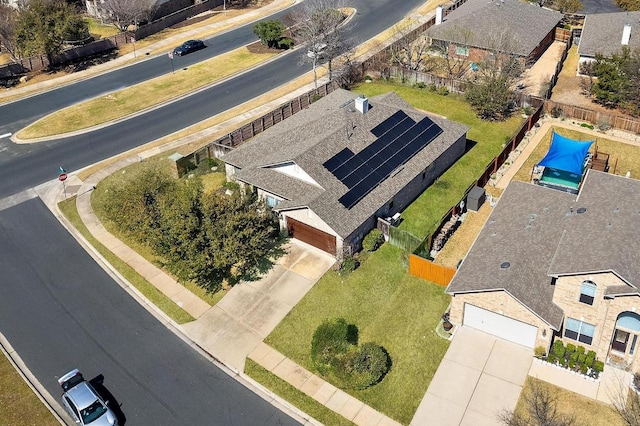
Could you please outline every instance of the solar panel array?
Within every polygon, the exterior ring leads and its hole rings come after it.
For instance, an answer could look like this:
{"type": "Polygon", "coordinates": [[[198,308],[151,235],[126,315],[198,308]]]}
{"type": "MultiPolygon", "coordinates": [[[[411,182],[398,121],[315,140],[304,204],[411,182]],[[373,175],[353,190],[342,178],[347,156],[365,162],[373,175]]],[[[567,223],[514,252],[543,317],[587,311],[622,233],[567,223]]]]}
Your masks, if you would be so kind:
{"type": "Polygon", "coordinates": [[[408,161],[438,136],[442,133],[442,129],[427,117],[417,123],[402,111],[398,111],[370,131],[378,138],[374,142],[358,153],[353,153],[348,147],[342,150],[325,162],[323,166],[345,185],[350,189],[339,200],[346,208],[350,209],[383,181],[390,176],[393,171],[408,161]]]}

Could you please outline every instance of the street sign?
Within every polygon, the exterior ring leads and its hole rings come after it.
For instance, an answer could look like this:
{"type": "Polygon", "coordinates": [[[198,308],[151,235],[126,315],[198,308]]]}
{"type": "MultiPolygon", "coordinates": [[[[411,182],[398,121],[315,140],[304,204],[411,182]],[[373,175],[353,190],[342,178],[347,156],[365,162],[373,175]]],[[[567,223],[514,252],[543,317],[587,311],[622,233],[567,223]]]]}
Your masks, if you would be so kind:
{"type": "Polygon", "coordinates": [[[67,178],[67,174],[65,173],[60,173],[58,179],[61,181],[65,181],[67,178]]]}

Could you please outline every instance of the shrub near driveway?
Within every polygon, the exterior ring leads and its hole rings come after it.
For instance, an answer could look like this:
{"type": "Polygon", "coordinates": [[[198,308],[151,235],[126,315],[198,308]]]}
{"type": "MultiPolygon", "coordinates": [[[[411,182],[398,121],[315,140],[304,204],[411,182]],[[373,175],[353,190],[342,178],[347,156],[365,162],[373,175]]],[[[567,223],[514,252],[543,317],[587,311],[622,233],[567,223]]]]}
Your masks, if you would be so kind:
{"type": "Polygon", "coordinates": [[[438,337],[434,331],[450,300],[441,287],[410,276],[406,272],[406,257],[400,249],[385,244],[367,258],[358,269],[347,275],[341,276],[332,271],[328,272],[295,307],[266,339],[267,343],[310,371],[315,371],[310,355],[311,343],[314,332],[323,321],[330,318],[344,318],[349,324],[358,324],[359,340],[363,342],[373,341],[385,348],[392,357],[391,369],[378,384],[364,390],[347,390],[351,395],[400,422],[409,424],[450,342],[438,337]]]}
{"type": "Polygon", "coordinates": [[[497,156],[523,123],[523,118],[518,114],[503,122],[490,122],[480,120],[462,96],[451,94],[444,96],[422,89],[384,82],[375,82],[358,86],[352,92],[364,94],[369,97],[393,91],[399,95],[415,108],[443,116],[450,120],[471,126],[466,139],[475,143],[468,152],[453,165],[430,187],[426,190],[402,213],[404,219],[399,227],[421,238],[432,232],[441,218],[451,207],[459,202],[467,188],[479,177],[491,160],[497,156]]]}

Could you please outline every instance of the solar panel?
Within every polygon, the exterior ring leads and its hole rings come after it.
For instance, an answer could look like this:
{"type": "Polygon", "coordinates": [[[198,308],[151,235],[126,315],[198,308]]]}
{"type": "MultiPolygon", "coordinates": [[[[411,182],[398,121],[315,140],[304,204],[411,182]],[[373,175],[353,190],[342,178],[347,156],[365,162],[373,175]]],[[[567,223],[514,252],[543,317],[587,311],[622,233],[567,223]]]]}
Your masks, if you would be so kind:
{"type": "Polygon", "coordinates": [[[382,182],[390,176],[392,172],[408,161],[433,140],[442,133],[442,129],[427,117],[416,123],[402,111],[398,111],[370,131],[378,138],[374,142],[356,154],[346,148],[324,163],[325,168],[330,171],[349,189],[339,200],[346,208],[350,209],[382,182]]]}
{"type": "Polygon", "coordinates": [[[375,136],[379,138],[381,136],[391,128],[405,119],[409,118],[403,110],[399,110],[388,118],[372,129],[371,132],[375,136]]]}
{"type": "Polygon", "coordinates": [[[323,164],[324,167],[331,172],[332,172],[338,168],[347,161],[355,155],[349,148],[346,148],[336,154],[324,163],[323,164]]]}

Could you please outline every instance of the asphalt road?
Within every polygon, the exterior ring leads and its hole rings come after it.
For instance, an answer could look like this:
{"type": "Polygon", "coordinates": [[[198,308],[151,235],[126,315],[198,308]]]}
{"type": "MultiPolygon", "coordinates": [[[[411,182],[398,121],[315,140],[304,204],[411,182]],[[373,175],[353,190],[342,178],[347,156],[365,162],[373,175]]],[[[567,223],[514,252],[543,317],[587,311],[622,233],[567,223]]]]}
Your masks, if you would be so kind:
{"type": "MultiPolygon", "coordinates": [[[[36,198],[0,211],[0,293],[0,329],[29,368],[53,396],[60,394],[55,378],[76,367],[81,369],[88,379],[103,374],[105,387],[121,405],[128,424],[159,425],[169,424],[286,425],[295,422],[222,372],[169,331],[131,298],[95,263],[36,198]]],[[[6,138],[0,140],[0,199],[56,178],[60,165],[70,172],[171,133],[266,92],[306,72],[310,66],[299,66],[300,52],[294,52],[231,80],[145,114],[93,132],[69,138],[35,144],[15,145],[6,138]]],[[[45,113],[113,89],[118,84],[132,84],[135,66],[74,84],[47,94],[0,106],[0,133],[13,132],[45,113]]],[[[363,41],[391,26],[423,0],[353,0],[358,13],[351,23],[353,37],[363,41]]],[[[202,52],[184,57],[185,61],[203,59],[199,55],[212,54],[220,44],[217,37],[202,52]]],[[[152,60],[143,62],[159,69],[152,60]]],[[[229,41],[237,36],[228,33],[229,41]]]]}
{"type": "Polygon", "coordinates": [[[219,369],[191,348],[151,315],[113,281],[72,238],[38,198],[0,211],[0,239],[2,243],[1,269],[0,325],[5,336],[49,392],[56,397],[61,394],[56,378],[77,367],[90,379],[100,374],[104,376],[104,386],[121,409],[129,425],[292,425],[297,423],[219,369]]]}
{"type": "MultiPolygon", "coordinates": [[[[62,166],[70,172],[132,148],[136,147],[210,117],[269,91],[301,75],[310,69],[310,64],[300,64],[301,51],[294,51],[283,55],[273,62],[203,91],[145,114],[103,129],[77,136],[39,144],[15,145],[6,138],[0,140],[0,197],[7,196],[56,177],[58,168],[62,166]]],[[[64,93],[56,91],[51,95],[41,95],[21,101],[0,106],[0,133],[13,132],[44,114],[43,111],[51,111],[89,97],[88,93],[95,93],[95,87],[85,88],[93,82],[102,80],[91,79],[64,88],[64,93]]],[[[360,41],[366,40],[397,22],[411,10],[421,4],[422,0],[354,0],[353,4],[358,12],[349,25],[352,37],[360,41]]],[[[125,81],[129,76],[128,68],[114,72],[125,81]]],[[[207,48],[197,53],[203,54],[212,48],[207,48]]],[[[212,46],[216,41],[208,41],[212,46]]]]}

